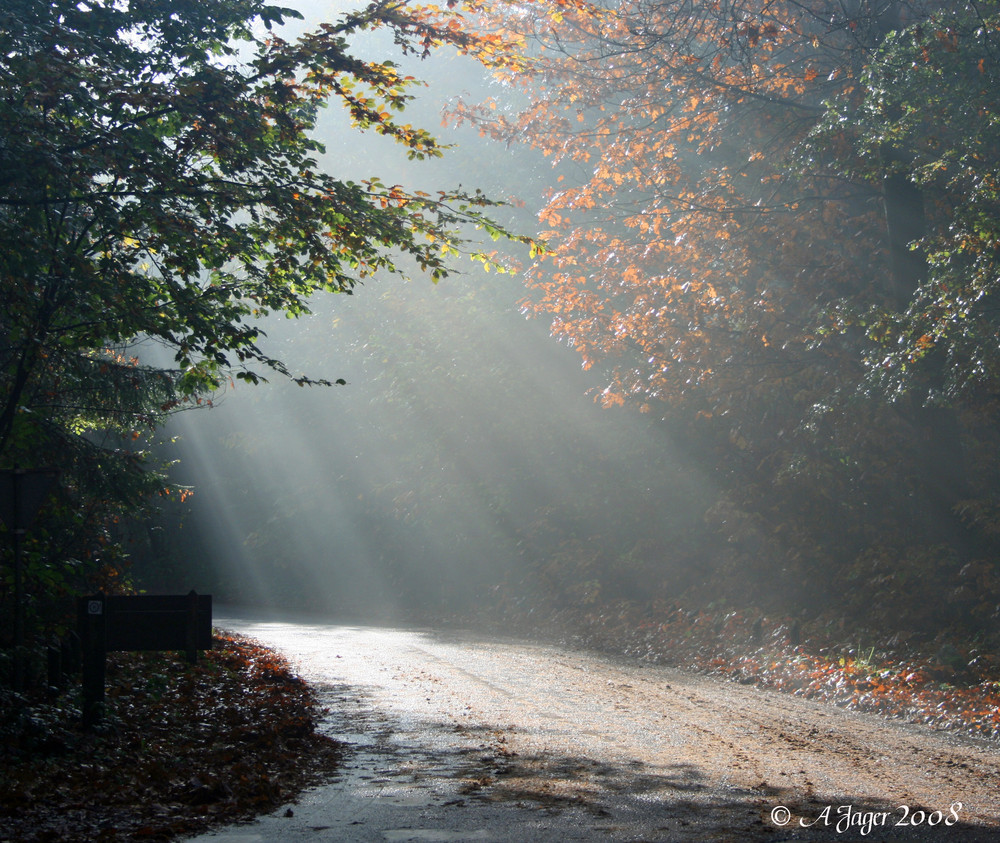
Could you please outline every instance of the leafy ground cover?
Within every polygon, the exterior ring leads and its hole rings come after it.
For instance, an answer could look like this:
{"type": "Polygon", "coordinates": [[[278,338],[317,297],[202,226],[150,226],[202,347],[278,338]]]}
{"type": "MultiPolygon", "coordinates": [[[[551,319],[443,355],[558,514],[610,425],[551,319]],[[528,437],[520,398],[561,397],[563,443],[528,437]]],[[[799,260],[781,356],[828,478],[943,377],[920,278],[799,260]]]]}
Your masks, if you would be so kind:
{"type": "MultiPolygon", "coordinates": [[[[861,710],[996,740],[1000,738],[1000,655],[992,642],[959,637],[912,644],[830,621],[801,625],[786,618],[770,618],[754,612],[685,609],[672,605],[645,605],[623,602],[589,609],[572,608],[548,613],[542,621],[534,611],[518,618],[514,629],[534,628],[547,637],[557,636],[587,647],[722,676],[738,681],[861,710]]],[[[509,629],[514,617],[507,616],[505,622],[509,629]]]]}
{"type": "Polygon", "coordinates": [[[117,653],[107,656],[107,715],[99,728],[81,729],[78,690],[52,698],[18,696],[6,691],[0,699],[0,841],[161,840],[267,812],[292,799],[302,788],[338,768],[340,745],[316,730],[321,713],[310,690],[279,655],[246,638],[223,634],[196,665],[188,665],[178,653],[117,653]]]}

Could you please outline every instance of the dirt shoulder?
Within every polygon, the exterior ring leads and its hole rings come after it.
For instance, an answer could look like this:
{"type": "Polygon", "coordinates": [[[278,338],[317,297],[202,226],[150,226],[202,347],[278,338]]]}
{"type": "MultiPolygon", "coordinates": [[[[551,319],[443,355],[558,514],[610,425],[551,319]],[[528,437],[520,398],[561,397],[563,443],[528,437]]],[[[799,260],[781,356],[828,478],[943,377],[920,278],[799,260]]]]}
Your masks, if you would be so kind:
{"type": "Polygon", "coordinates": [[[651,663],[674,666],[853,710],[875,713],[947,731],[1000,741],[1000,641],[946,635],[920,644],[894,641],[878,631],[862,629],[845,622],[801,624],[785,617],[768,617],[757,611],[682,608],[675,605],[643,605],[624,602],[586,609],[501,614],[495,621],[496,631],[530,634],[539,641],[551,641],[651,663]]]}

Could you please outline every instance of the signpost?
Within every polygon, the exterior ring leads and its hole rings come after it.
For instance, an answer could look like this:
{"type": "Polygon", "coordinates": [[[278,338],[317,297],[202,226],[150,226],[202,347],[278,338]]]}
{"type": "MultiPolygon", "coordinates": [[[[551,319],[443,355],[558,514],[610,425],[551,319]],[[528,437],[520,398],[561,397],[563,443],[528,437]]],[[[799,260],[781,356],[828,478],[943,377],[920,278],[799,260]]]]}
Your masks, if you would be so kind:
{"type": "Polygon", "coordinates": [[[198,651],[212,649],[212,599],[210,595],[199,595],[193,590],[186,595],[107,596],[100,594],[78,598],[78,630],[81,638],[83,675],[84,723],[89,726],[100,720],[104,700],[105,666],[106,653],[110,651],[167,650],[185,651],[189,662],[196,662],[198,651]]]}

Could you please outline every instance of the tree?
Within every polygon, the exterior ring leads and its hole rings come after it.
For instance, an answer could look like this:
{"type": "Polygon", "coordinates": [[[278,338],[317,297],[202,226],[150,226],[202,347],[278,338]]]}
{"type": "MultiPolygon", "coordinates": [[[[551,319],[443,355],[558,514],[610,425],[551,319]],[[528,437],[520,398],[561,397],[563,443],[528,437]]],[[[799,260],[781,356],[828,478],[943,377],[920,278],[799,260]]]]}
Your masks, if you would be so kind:
{"type": "MultiPolygon", "coordinates": [[[[966,478],[964,451],[977,412],[979,431],[994,423],[996,408],[982,398],[994,392],[995,328],[982,280],[991,277],[995,167],[994,24],[990,4],[970,3],[953,12],[937,2],[769,2],[697,4],[665,0],[617,4],[544,4],[490,7],[484,27],[505,31],[525,65],[500,76],[516,95],[456,107],[455,116],[506,142],[525,140],[553,160],[554,184],[541,217],[551,252],[530,271],[526,311],[549,316],[554,334],[575,348],[600,380],[599,396],[607,406],[629,402],[683,425],[725,482],[719,526],[759,566],[818,593],[884,544],[903,557],[908,548],[948,542],[960,560],[985,551],[954,517],[975,483],[981,495],[996,477],[966,478]],[[979,394],[975,408],[958,397],[979,394]]],[[[960,568],[951,560],[924,583],[940,584],[960,568]]]]}
{"type": "Polygon", "coordinates": [[[813,132],[812,149],[829,150],[832,138],[842,139],[833,165],[843,177],[884,186],[895,295],[887,301],[870,304],[846,301],[837,308],[842,321],[863,331],[870,344],[862,352],[866,386],[900,405],[926,430],[927,465],[936,492],[950,504],[984,493],[981,466],[973,470],[961,446],[963,412],[970,442],[980,440],[995,411],[998,348],[994,298],[998,274],[996,247],[997,178],[1000,173],[997,100],[998,15],[996,3],[985,2],[938,10],[886,37],[864,72],[859,96],[845,109],[845,102],[832,102],[827,116],[813,132]]]}
{"type": "Polygon", "coordinates": [[[825,161],[805,161],[800,146],[823,115],[825,101],[856,98],[861,74],[889,24],[884,4],[790,3],[693,5],[669,2],[626,4],[610,12],[598,7],[561,8],[550,16],[511,14],[500,22],[534,43],[532,74],[507,74],[506,82],[533,85],[531,107],[511,116],[495,102],[457,111],[503,140],[525,139],[543,149],[561,169],[541,220],[549,225],[552,253],[532,274],[531,310],[553,314],[553,331],[579,348],[588,367],[601,358],[618,360],[605,401],[701,398],[697,410],[717,413],[745,389],[747,367],[784,373],[813,365],[816,358],[802,347],[814,339],[816,303],[829,303],[845,295],[885,296],[886,289],[869,283],[872,259],[887,261],[877,190],[829,174],[825,161]],[[866,231],[864,244],[852,245],[845,230],[866,231]]]}
{"type": "Polygon", "coordinates": [[[851,113],[840,103],[830,103],[830,112],[812,135],[816,147],[826,146],[834,135],[851,137],[851,155],[838,158],[843,177],[872,182],[892,178],[932,201],[911,203],[922,217],[905,245],[912,261],[917,261],[895,307],[868,314],[874,345],[868,356],[868,370],[888,395],[927,385],[916,383],[927,370],[918,363],[933,358],[943,361],[938,398],[971,397],[996,382],[998,352],[994,301],[997,279],[998,200],[997,180],[1000,169],[1000,116],[996,96],[1000,51],[1000,12],[996,3],[985,2],[940,11],[887,37],[863,78],[864,98],[851,113]]]}
{"type": "MultiPolygon", "coordinates": [[[[132,0],[11,0],[0,14],[0,461],[8,465],[58,464],[63,469],[62,504],[84,522],[96,513],[111,517],[164,485],[133,444],[161,424],[170,412],[205,400],[231,377],[255,383],[273,371],[304,384],[329,384],[326,378],[294,374],[265,350],[257,317],[273,312],[305,314],[309,297],[319,291],[346,293],[374,274],[423,271],[436,281],[451,272],[449,260],[462,251],[491,264],[470,233],[476,227],[497,238],[510,235],[484,215],[494,203],[478,191],[442,190],[432,195],[371,179],[342,180],[323,172],[317,161],[324,148],[312,135],[319,109],[332,99],[347,108],[356,129],[383,134],[399,142],[412,160],[442,155],[442,149],[429,133],[401,121],[416,80],[400,74],[392,61],[362,61],[351,54],[349,38],[369,29],[388,28],[402,51],[425,54],[443,43],[473,51],[479,44],[439,10],[379,1],[290,42],[281,38],[278,26],[298,13],[256,0],[132,0]]],[[[107,544],[102,517],[78,554],[107,544]]]]}

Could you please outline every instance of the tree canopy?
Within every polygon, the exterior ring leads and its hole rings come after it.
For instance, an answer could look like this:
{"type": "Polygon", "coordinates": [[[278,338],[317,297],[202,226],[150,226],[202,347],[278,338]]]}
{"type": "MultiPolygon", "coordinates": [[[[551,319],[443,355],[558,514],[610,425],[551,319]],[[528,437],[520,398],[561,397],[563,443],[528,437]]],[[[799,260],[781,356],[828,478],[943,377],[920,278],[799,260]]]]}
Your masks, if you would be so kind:
{"type": "Polygon", "coordinates": [[[996,244],[998,8],[994,2],[770,2],[693,4],[679,0],[643,2],[494,5],[484,12],[483,28],[504,34],[520,65],[498,71],[506,92],[485,102],[459,103],[452,115],[505,142],[530,142],[553,162],[552,188],[540,218],[551,251],[529,272],[525,311],[550,318],[553,334],[578,350],[604,405],[633,404],[689,430],[691,446],[725,478],[718,505],[707,517],[730,541],[732,583],[742,583],[748,568],[778,593],[796,592],[810,604],[848,578],[871,586],[864,599],[876,614],[891,604],[924,613],[943,589],[963,611],[994,612],[996,576],[969,580],[993,550],[998,465],[989,455],[995,441],[997,336],[993,297],[998,278],[996,244]]]}
{"type": "Polygon", "coordinates": [[[485,215],[495,203],[479,192],[448,188],[432,194],[383,183],[376,176],[334,177],[318,163],[324,147],[313,135],[319,110],[331,101],[347,108],[354,128],[389,136],[414,160],[441,155],[443,150],[431,134],[402,120],[417,82],[389,60],[368,61],[351,54],[351,37],[372,29],[390,30],[401,52],[424,54],[443,44],[474,50],[479,41],[448,25],[446,12],[379,1],[290,41],[282,38],[281,24],[299,13],[257,0],[86,0],[11,0],[0,14],[0,461],[6,466],[58,465],[63,470],[62,503],[78,524],[89,523],[88,540],[60,546],[59,555],[107,552],[106,520],[163,485],[134,444],[175,410],[205,400],[232,377],[255,383],[273,371],[304,384],[329,384],[336,373],[295,374],[264,348],[259,318],[269,313],[304,314],[316,292],[348,293],[375,273],[425,273],[434,280],[446,277],[460,252],[492,265],[473,231],[480,228],[494,239],[510,235],[485,215]]]}

